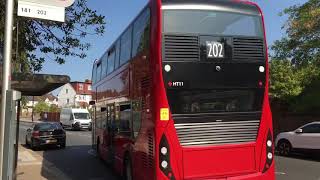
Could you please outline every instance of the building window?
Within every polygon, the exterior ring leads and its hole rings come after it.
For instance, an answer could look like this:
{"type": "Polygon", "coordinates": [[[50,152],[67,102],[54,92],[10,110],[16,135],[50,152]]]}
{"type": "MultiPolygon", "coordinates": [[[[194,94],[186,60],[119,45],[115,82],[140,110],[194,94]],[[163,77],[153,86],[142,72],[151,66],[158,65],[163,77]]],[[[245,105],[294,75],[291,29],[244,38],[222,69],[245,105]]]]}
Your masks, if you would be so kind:
{"type": "Polygon", "coordinates": [[[66,89],[66,94],[68,94],[68,89],[66,89]]]}
{"type": "Polygon", "coordinates": [[[69,104],[70,100],[68,98],[67,100],[67,104],[69,104]]]}
{"type": "Polygon", "coordinates": [[[79,84],[79,90],[83,90],[83,84],[79,84]]]}
{"type": "Polygon", "coordinates": [[[88,90],[91,91],[92,89],[91,85],[88,85],[88,90]]]}

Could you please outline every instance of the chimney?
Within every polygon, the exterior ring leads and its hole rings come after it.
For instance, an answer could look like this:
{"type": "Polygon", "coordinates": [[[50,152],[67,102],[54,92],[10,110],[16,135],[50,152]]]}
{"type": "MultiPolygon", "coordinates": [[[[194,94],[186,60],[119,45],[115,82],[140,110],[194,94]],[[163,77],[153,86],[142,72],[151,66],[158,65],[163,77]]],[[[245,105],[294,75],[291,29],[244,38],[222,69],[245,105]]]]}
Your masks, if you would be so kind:
{"type": "Polygon", "coordinates": [[[85,83],[91,84],[93,82],[91,80],[87,79],[86,78],[85,83]]]}

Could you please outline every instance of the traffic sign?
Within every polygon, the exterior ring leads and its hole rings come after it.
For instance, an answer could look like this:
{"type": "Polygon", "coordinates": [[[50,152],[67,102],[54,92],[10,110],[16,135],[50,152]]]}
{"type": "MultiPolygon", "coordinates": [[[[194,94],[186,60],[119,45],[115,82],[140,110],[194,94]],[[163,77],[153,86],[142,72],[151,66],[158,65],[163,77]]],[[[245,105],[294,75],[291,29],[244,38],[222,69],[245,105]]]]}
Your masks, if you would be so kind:
{"type": "Polygon", "coordinates": [[[71,6],[74,2],[76,0],[22,0],[25,1],[38,4],[53,6],[63,7],[67,7],[71,6]]]}
{"type": "Polygon", "coordinates": [[[19,0],[18,5],[18,16],[22,16],[26,17],[43,19],[57,21],[64,22],[65,20],[65,7],[61,7],[46,5],[28,2],[19,0]]]}

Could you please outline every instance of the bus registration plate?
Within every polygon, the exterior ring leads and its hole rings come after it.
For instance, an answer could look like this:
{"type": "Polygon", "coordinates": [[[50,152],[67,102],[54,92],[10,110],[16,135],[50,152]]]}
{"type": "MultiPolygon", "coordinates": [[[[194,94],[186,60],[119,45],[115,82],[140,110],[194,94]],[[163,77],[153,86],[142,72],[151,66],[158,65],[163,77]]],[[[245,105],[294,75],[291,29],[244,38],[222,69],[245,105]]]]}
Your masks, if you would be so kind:
{"type": "Polygon", "coordinates": [[[206,42],[207,48],[207,58],[224,58],[224,44],[219,42],[213,41],[208,41],[206,42]]]}

